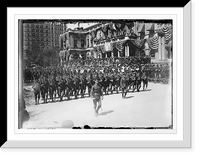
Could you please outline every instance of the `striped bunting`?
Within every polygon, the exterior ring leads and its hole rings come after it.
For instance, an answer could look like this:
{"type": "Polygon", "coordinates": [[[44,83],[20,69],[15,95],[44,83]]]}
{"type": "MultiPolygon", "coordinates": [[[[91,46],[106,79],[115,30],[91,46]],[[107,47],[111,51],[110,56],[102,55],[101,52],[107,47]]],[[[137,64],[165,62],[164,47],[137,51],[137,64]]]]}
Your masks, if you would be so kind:
{"type": "Polygon", "coordinates": [[[115,46],[118,50],[119,51],[121,52],[123,49],[123,45],[124,41],[118,41],[115,46]]]}
{"type": "Polygon", "coordinates": [[[158,37],[159,36],[155,35],[151,38],[150,39],[150,48],[153,49],[158,49],[159,44],[158,41],[158,37]]]}
{"type": "Polygon", "coordinates": [[[171,31],[169,27],[165,25],[161,27],[161,31],[165,34],[165,40],[170,40],[171,38],[171,31]]]}

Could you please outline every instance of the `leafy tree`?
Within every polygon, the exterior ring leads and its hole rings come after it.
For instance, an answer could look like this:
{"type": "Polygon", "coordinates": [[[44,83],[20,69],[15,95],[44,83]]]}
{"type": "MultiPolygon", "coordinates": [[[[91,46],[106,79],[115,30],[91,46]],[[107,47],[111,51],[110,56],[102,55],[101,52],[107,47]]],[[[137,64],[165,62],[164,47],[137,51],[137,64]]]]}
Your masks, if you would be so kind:
{"type": "Polygon", "coordinates": [[[44,49],[43,54],[42,52],[44,62],[44,66],[46,66],[57,65],[59,61],[59,48],[55,47],[51,48],[53,49],[44,49]]]}
{"type": "Polygon", "coordinates": [[[24,60],[25,67],[31,65],[31,63],[35,63],[37,65],[44,67],[54,65],[58,65],[59,61],[59,49],[58,47],[54,47],[50,49],[51,48],[44,48],[42,51],[40,48],[38,45],[39,44],[34,44],[32,48],[32,50],[25,50],[25,54],[23,58],[24,60]]]}
{"type": "Polygon", "coordinates": [[[24,61],[27,66],[28,66],[32,63],[38,64],[38,59],[39,61],[38,57],[39,59],[39,54],[41,53],[40,46],[39,48],[38,44],[33,44],[32,49],[32,50],[27,49],[26,51],[25,49],[25,54],[23,58],[24,58],[25,61],[24,61]]]}

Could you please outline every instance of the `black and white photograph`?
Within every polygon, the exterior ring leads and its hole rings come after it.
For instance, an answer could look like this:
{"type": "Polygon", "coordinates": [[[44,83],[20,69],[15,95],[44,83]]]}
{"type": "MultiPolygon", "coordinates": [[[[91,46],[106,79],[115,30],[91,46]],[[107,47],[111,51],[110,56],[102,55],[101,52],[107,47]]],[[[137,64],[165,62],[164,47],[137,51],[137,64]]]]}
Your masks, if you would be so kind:
{"type": "Polygon", "coordinates": [[[174,129],[173,82],[173,19],[51,19],[20,19],[18,22],[19,28],[18,33],[19,37],[19,92],[18,119],[18,129],[101,129],[174,129]]]}
{"type": "MultiPolygon", "coordinates": [[[[179,6],[168,6],[170,2],[153,7],[148,5],[124,7],[74,7],[66,6],[58,7],[7,7],[7,16],[7,105],[2,105],[5,123],[4,138],[2,148],[57,148],[80,149],[84,148],[105,149],[110,148],[118,150],[128,148],[140,149],[159,148],[167,148],[175,150],[174,148],[192,148],[193,120],[192,110],[198,111],[192,107],[193,91],[193,59],[199,60],[192,53],[193,45],[191,19],[191,1],[186,4],[179,3],[179,6]]],[[[150,153],[146,152],[145,156],[150,153]]]]}

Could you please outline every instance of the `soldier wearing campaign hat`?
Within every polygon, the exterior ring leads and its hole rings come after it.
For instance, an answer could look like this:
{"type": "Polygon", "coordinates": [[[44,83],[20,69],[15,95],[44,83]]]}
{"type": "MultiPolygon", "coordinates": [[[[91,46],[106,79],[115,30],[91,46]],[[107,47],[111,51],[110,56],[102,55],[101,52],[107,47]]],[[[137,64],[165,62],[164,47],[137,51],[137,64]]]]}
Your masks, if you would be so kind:
{"type": "Polygon", "coordinates": [[[127,93],[127,81],[125,75],[126,74],[122,74],[120,82],[120,86],[122,91],[122,98],[125,98],[127,93]]]}
{"type": "Polygon", "coordinates": [[[91,90],[91,94],[90,94],[93,101],[94,108],[95,114],[95,116],[98,116],[99,112],[99,110],[102,106],[102,101],[100,100],[103,100],[103,92],[101,86],[99,84],[99,80],[97,79],[96,78],[95,83],[92,87],[91,90]]]}

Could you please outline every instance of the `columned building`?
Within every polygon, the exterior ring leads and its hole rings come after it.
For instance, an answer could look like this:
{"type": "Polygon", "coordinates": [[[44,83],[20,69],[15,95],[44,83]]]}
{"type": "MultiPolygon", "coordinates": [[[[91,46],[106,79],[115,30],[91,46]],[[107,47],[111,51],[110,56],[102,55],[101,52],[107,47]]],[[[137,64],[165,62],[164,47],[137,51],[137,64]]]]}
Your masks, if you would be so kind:
{"type": "Polygon", "coordinates": [[[78,28],[73,30],[69,29],[64,33],[60,35],[59,42],[60,40],[60,56],[62,63],[73,59],[84,59],[97,58],[101,59],[108,58],[131,57],[141,57],[146,56],[158,61],[164,61],[169,59],[169,55],[169,49],[171,50],[170,46],[172,33],[172,28],[170,24],[154,23],[145,22],[119,21],[114,21],[106,23],[101,24],[101,23],[95,25],[84,29],[82,28],[78,28]],[[166,47],[168,43],[168,48],[166,47]]]}

